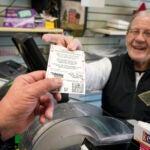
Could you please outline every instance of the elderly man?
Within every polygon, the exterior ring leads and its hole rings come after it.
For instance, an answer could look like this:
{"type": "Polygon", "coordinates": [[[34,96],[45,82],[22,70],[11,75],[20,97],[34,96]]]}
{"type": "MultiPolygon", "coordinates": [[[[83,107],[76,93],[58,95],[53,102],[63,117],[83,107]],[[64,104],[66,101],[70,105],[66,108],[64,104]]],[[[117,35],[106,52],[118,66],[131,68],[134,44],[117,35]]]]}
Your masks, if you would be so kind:
{"type": "MultiPolygon", "coordinates": [[[[139,95],[150,90],[150,11],[142,11],[135,16],[132,20],[126,35],[126,41],[127,53],[122,55],[109,58],[104,58],[86,65],[86,85],[88,89],[93,90],[97,89],[98,90],[103,90],[102,95],[102,107],[105,114],[116,117],[122,119],[135,119],[150,122],[150,109],[149,102],[145,99],[141,98],[139,95]]],[[[62,35],[56,35],[46,34],[41,38],[47,42],[53,42],[59,45],[67,47],[70,50],[77,50],[82,48],[81,43],[76,39],[70,39],[62,35]]]]}

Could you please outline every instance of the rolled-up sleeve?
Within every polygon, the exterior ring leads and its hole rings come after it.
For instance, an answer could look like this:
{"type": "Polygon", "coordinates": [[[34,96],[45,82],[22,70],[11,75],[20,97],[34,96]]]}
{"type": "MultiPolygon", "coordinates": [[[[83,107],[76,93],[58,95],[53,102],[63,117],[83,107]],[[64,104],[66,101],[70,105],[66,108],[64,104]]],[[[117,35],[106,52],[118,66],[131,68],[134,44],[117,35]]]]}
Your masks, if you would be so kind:
{"type": "Polygon", "coordinates": [[[102,58],[102,59],[90,63],[86,63],[86,89],[89,90],[102,90],[105,85],[107,82],[109,78],[111,72],[112,66],[111,62],[109,58],[102,58]]]}

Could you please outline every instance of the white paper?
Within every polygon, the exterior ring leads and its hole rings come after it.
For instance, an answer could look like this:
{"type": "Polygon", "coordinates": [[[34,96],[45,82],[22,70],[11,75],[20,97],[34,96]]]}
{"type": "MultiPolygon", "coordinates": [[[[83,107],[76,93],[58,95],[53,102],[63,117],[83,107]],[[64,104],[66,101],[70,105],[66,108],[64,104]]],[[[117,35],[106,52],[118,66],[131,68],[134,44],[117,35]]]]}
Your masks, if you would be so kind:
{"type": "Polygon", "coordinates": [[[104,7],[105,3],[105,0],[81,0],[81,5],[87,7],[104,7]]]}
{"type": "Polygon", "coordinates": [[[141,121],[138,121],[138,125],[143,128],[149,131],[150,133],[150,123],[145,122],[141,121]]]}
{"type": "Polygon", "coordinates": [[[59,77],[63,79],[63,84],[61,88],[54,92],[66,93],[83,94],[85,94],[85,55],[83,51],[78,51],[80,50],[74,51],[70,51],[68,50],[64,47],[56,45],[51,45],[50,50],[46,75],[46,77],[50,78],[59,77]]]}

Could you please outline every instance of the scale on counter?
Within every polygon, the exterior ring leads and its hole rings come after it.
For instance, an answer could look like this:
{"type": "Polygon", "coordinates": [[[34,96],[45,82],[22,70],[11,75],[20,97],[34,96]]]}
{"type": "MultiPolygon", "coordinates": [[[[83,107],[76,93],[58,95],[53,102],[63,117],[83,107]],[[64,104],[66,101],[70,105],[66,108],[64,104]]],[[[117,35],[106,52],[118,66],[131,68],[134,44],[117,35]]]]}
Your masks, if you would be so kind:
{"type": "Polygon", "coordinates": [[[101,109],[92,105],[85,103],[80,102],[76,103],[73,102],[69,103],[57,104],[55,107],[53,120],[49,121],[42,126],[39,122],[38,117],[35,121],[29,129],[29,130],[22,135],[22,139],[20,145],[20,149],[37,150],[81,150],[83,144],[85,144],[85,140],[89,140],[94,146],[100,148],[104,148],[101,150],[108,150],[108,146],[113,146],[115,150],[127,150],[127,146],[128,147],[133,135],[132,130],[123,122],[117,119],[110,117],[103,116],[101,109]]]}

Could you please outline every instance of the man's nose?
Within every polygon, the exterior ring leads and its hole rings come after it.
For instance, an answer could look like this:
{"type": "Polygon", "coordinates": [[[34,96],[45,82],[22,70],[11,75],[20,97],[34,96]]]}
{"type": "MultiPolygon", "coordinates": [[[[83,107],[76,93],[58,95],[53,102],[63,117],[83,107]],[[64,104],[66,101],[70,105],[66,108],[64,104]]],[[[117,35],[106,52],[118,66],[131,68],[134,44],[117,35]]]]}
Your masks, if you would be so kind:
{"type": "Polygon", "coordinates": [[[143,32],[138,32],[140,33],[136,36],[136,40],[143,41],[145,41],[145,37],[143,32]]]}

